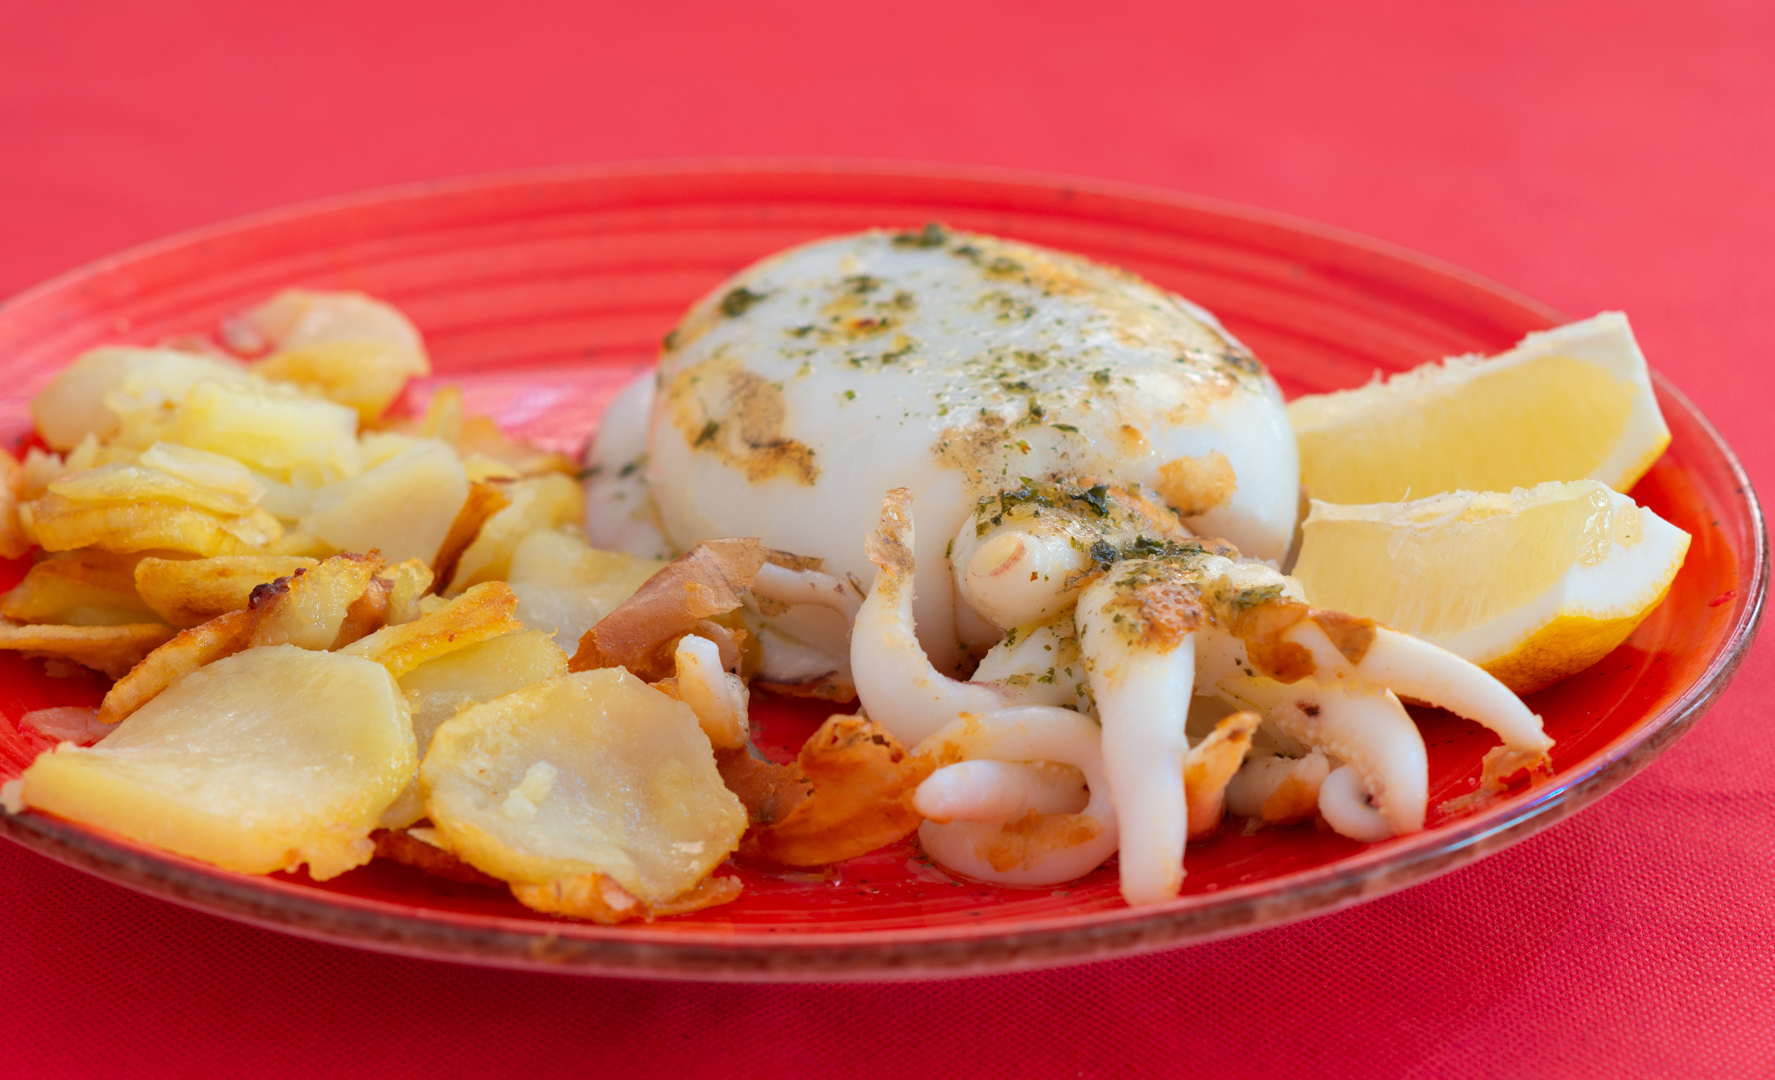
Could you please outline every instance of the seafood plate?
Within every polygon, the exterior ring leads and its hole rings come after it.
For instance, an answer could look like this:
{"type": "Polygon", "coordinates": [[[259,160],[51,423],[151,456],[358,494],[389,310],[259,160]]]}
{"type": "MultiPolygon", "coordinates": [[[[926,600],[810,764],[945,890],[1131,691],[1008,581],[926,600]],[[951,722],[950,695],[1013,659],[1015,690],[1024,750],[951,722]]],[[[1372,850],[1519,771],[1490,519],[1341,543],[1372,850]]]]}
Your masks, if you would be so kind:
{"type": "MultiPolygon", "coordinates": [[[[1477,290],[1405,284],[1436,277],[1404,260],[1390,263],[1367,250],[1316,238],[1284,256],[1275,253],[1279,226],[1244,224],[1249,220],[1189,206],[1159,212],[1150,198],[1105,194],[1086,197],[1085,216],[1099,232],[1068,232],[1062,222],[1078,220],[1077,193],[1005,182],[853,175],[811,180],[801,174],[740,171],[719,181],[734,192],[709,201],[710,177],[698,174],[635,183],[616,175],[541,182],[497,194],[499,184],[412,201],[375,202],[304,215],[301,224],[270,222],[239,227],[222,241],[128,258],[101,273],[130,275],[132,300],[116,291],[117,314],[71,330],[48,314],[63,296],[52,288],[0,312],[10,362],[48,367],[126,331],[129,340],[152,342],[199,328],[230,312],[245,310],[284,283],[360,289],[392,301],[420,324],[439,373],[411,390],[410,408],[423,412],[429,387],[448,382],[463,384],[467,407],[491,412],[511,433],[572,452],[591,426],[672,325],[686,302],[754,258],[811,240],[889,222],[900,233],[919,235],[928,220],[947,220],[956,230],[1018,235],[1057,249],[1082,250],[1103,262],[1124,264],[1202,303],[1225,320],[1224,343],[1248,342],[1292,395],[1303,388],[1328,389],[1360,383],[1369,364],[1397,367],[1440,355],[1501,350],[1546,323],[1540,314],[1477,290]],[[414,215],[402,234],[423,245],[500,243],[507,260],[522,250],[540,278],[572,283],[566,292],[518,292],[480,280],[471,266],[493,266],[483,250],[458,262],[458,284],[439,293],[438,264],[374,237],[392,215],[414,215]],[[1352,297],[1378,293],[1339,292],[1338,275],[1361,273],[1393,283],[1397,313],[1352,297]],[[1417,296],[1456,296],[1471,314],[1443,325],[1406,312],[1417,296]],[[522,200],[528,224],[508,233],[461,231],[486,225],[490,206],[502,197],[522,200]],[[697,256],[661,255],[636,237],[660,238],[658,223],[681,211],[663,207],[683,207],[674,246],[695,234],[697,256]],[[1342,375],[1331,374],[1348,344],[1302,348],[1301,341],[1373,342],[1386,338],[1362,327],[1394,326],[1391,351],[1353,351],[1342,375]],[[322,257],[327,265],[352,268],[343,276],[316,268],[242,274],[238,267],[273,257],[284,260],[322,257]],[[759,209],[821,186],[848,193],[836,202],[815,200],[786,220],[759,209]],[[1296,314],[1277,320],[1278,307],[1243,298],[1228,282],[1271,296],[1297,295],[1296,314]],[[198,294],[177,292],[173,285],[184,274],[234,283],[198,294]],[[902,200],[892,212],[849,205],[846,200],[889,198],[902,200]],[[526,325],[523,338],[497,343],[490,326],[526,325]],[[1290,263],[1305,266],[1309,288],[1291,287],[1290,263]],[[1018,211],[981,211],[981,198],[1018,211]],[[662,272],[673,259],[695,271],[662,272]],[[202,296],[199,302],[163,302],[177,295],[202,296]],[[582,355],[586,341],[597,351],[590,363],[582,355]]],[[[30,814],[4,819],[9,835],[110,876],[205,906],[340,940],[379,941],[381,947],[507,963],[546,963],[552,958],[590,970],[672,971],[736,977],[812,977],[822,971],[883,974],[1050,961],[1177,941],[1313,911],[1459,863],[1498,839],[1520,834],[1620,778],[1681,725],[1722,681],[1731,655],[1755,611],[1761,583],[1754,569],[1760,534],[1733,534],[1700,563],[1692,553],[1667,606],[1635,632],[1633,647],[1643,653],[1681,625],[1705,663],[1671,680],[1647,659],[1623,668],[1588,672],[1531,698],[1527,712],[1546,721],[1552,780],[1502,791],[1497,802],[1457,814],[1438,810],[1449,798],[1469,792],[1484,778],[1483,758],[1499,739],[1454,716],[1406,702],[1406,713],[1426,731],[1425,830],[1415,833],[1390,826],[1397,835],[1368,847],[1336,833],[1300,827],[1241,831],[1236,806],[1223,807],[1224,827],[1213,841],[1188,840],[1180,897],[1125,909],[1116,861],[1062,887],[999,887],[964,871],[950,872],[910,840],[842,865],[837,873],[796,874],[739,867],[747,892],[730,904],[643,924],[603,927],[530,916],[508,899],[441,886],[403,867],[365,867],[317,886],[302,876],[241,877],[152,851],[111,836],[30,814]],[[1712,608],[1707,603],[1730,590],[1736,597],[1712,608]]],[[[1232,527],[1195,527],[1221,505],[1213,496],[1212,451],[1233,462],[1241,447],[1203,435],[1190,445],[1162,445],[1152,455],[1153,476],[1097,479],[1090,468],[1006,471],[1011,482],[992,491],[963,492],[959,513],[925,505],[919,482],[889,484],[854,503],[867,506],[855,528],[870,546],[848,554],[811,550],[806,538],[794,543],[768,538],[771,547],[822,560],[821,569],[778,567],[794,574],[823,573],[847,587],[853,574],[866,591],[881,562],[899,568],[904,601],[867,613],[884,631],[877,639],[919,643],[922,647],[879,649],[863,659],[898,664],[923,657],[937,692],[992,693],[992,711],[1039,710],[1025,725],[1026,738],[1051,737],[1055,755],[1066,736],[1057,721],[1083,716],[1059,702],[1010,698],[979,672],[1001,672],[1003,685],[1026,671],[991,639],[1003,626],[975,609],[981,621],[966,625],[952,615],[948,642],[931,636],[942,620],[912,609],[930,593],[962,594],[944,562],[944,549],[971,521],[980,550],[1011,532],[1016,514],[975,521],[983,497],[1011,495],[1013,505],[1027,510],[1045,500],[1078,511],[1060,531],[1099,524],[1090,502],[1102,503],[1105,517],[1124,524],[1137,513],[1149,516],[1132,538],[1204,545],[1199,553],[1155,552],[1159,570],[1242,584],[1245,573],[1259,589],[1277,585],[1284,550],[1260,555],[1261,536],[1231,537],[1232,527]],[[1165,491],[1159,466],[1184,459],[1207,459],[1198,504],[1150,498],[1165,491]],[[1195,513],[1155,516],[1139,500],[1195,513]],[[1168,537],[1150,536],[1163,525],[1178,530],[1168,537]],[[1045,734],[1035,720],[1057,722],[1045,734]],[[906,487],[907,500],[888,494],[906,487]]],[[[1670,452],[1634,493],[1637,500],[1701,538],[1709,520],[1748,520],[1715,508],[1729,505],[1732,485],[1719,486],[1699,464],[1712,444],[1678,399],[1659,389],[1675,441],[1670,452]],[[1685,475],[1707,508],[1696,511],[1669,477],[1685,475]]],[[[760,693],[753,700],[756,741],[765,756],[784,762],[825,713],[856,708],[821,698],[783,699],[760,693]]],[[[855,649],[839,657],[786,647],[772,683],[811,688],[849,669],[868,715],[875,716],[855,649]]],[[[1077,800],[1112,785],[1079,784],[1091,761],[1046,771],[1054,776],[1013,776],[998,792],[1050,800],[1056,817],[1086,812],[1077,800]]],[[[1212,670],[1213,641],[1200,640],[1188,652],[1193,672],[1178,674],[1183,649],[1158,652],[1171,684],[1224,686],[1232,676],[1212,670]]],[[[1005,757],[984,739],[956,730],[943,738],[956,757],[945,769],[985,764],[984,775],[997,763],[1057,759],[1005,757]]],[[[81,683],[17,682],[21,707],[81,703],[81,683]]],[[[1089,626],[1120,598],[1064,595],[1065,609],[1047,614],[1089,626]]],[[[1065,389],[1057,384],[1032,393],[1010,390],[1005,402],[991,403],[1007,426],[1029,418],[1031,400],[1046,413],[1042,394],[1065,389]]],[[[773,627],[784,643],[816,644],[819,614],[773,627]]],[[[947,796],[935,787],[929,794],[933,804],[943,795],[949,808],[978,813],[980,792],[955,783],[947,796]]],[[[1245,708],[1189,719],[1214,731],[1243,712],[1265,713],[1262,702],[1243,698],[1245,708]]],[[[1030,439],[1032,453],[1064,453],[1064,429],[1049,427],[1041,436],[1055,441],[1045,447],[1030,439]]],[[[1292,625],[1296,634],[1324,633],[1334,651],[1338,642],[1318,618],[1302,618],[1292,625]]],[[[1010,590],[995,610],[1007,621],[1018,603],[1045,601],[1010,590]]],[[[1136,567],[1118,576],[1080,583],[1079,594],[1125,582],[1136,567]]],[[[1099,692],[1087,672],[1082,684],[1095,703],[1115,697],[1118,687],[1099,692]]],[[[1351,675],[1360,678],[1374,648],[1357,661],[1337,649],[1351,675]]],[[[848,602],[813,606],[842,619],[844,606],[863,603],[854,593],[848,602]]],[[[1055,539],[1040,529],[1021,528],[1027,546],[1055,539]]],[[[866,396],[855,386],[836,389],[831,396],[853,402],[866,396]],[[843,399],[843,389],[856,389],[858,399],[843,399]]],[[[743,457],[751,444],[736,442],[719,447],[730,457],[743,457]]],[[[704,535],[765,535],[765,531],[721,528],[704,535]]],[[[947,829],[982,824],[952,814],[947,829]]],[[[1231,745],[1241,725],[1233,723],[1219,741],[1231,745]]],[[[1185,741],[1191,752],[1207,738],[1198,732],[1185,741]]],[[[1212,627],[1194,631],[1202,640],[1222,636],[1212,627]]],[[[778,435],[812,445],[813,439],[784,430],[778,435]]],[[[634,406],[613,415],[616,422],[638,415],[634,406]]],[[[1285,507],[1289,530],[1298,506],[1285,507]]],[[[1252,394],[1254,417],[1266,407],[1252,394]]],[[[1373,791],[1366,791],[1353,801],[1372,802],[1373,791]]],[[[779,593],[794,588],[794,582],[778,582],[779,593]]],[[[1328,672],[1340,663],[1326,654],[1328,672]]]]}

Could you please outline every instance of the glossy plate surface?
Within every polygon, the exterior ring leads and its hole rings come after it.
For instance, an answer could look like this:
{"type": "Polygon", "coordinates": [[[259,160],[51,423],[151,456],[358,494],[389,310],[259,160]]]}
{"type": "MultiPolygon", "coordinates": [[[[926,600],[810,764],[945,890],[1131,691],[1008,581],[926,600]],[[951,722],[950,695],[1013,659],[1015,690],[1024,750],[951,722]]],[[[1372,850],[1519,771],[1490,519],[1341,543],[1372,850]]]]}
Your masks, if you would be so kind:
{"type": "MultiPolygon", "coordinates": [[[[1497,351],[1563,319],[1550,309],[1461,271],[1363,238],[1251,211],[1167,194],[1004,174],[801,163],[581,170],[440,184],[297,208],[176,238],[95,264],[0,305],[0,436],[13,446],[29,432],[28,398],[81,350],[112,342],[150,343],[212,328],[217,320],[289,285],[363,290],[399,305],[426,333],[438,375],[408,392],[414,408],[441,382],[463,385],[471,410],[490,413],[515,434],[576,453],[617,388],[654,358],[658,341],[689,303],[750,261],[798,242],[873,226],[915,226],[933,220],[1073,251],[1129,269],[1208,306],[1265,361],[1289,395],[1347,387],[1448,354],[1497,351]]],[[[735,979],[911,978],[1038,966],[1173,946],[1327,912],[1449,870],[1548,826],[1623,782],[1690,726],[1725,685],[1755,631],[1767,583],[1764,525],[1744,472],[1706,421],[1668,384],[1657,383],[1673,444],[1631,495],[1695,537],[1687,562],[1664,605],[1603,663],[1528,699],[1556,739],[1554,779],[1467,817],[1438,816],[1437,804],[1471,789],[1491,737],[1447,713],[1419,712],[1430,754],[1430,820],[1425,832],[1368,847],[1306,826],[1244,835],[1234,828],[1188,852],[1183,896],[1167,905],[1130,911],[1118,899],[1113,863],[1060,890],[1021,891],[960,883],[920,860],[908,842],[812,875],[740,867],[747,893],[732,905],[654,923],[610,928],[533,916],[500,890],[442,882],[381,860],[320,886],[299,875],[238,876],[37,814],[0,815],[0,830],[17,842],[109,880],[203,910],[329,941],[459,961],[599,973],[735,979]]],[[[10,723],[32,707],[97,703],[102,682],[44,677],[40,664],[0,654],[0,709],[10,723]]],[[[767,750],[785,761],[826,711],[762,699],[754,706],[767,750]]],[[[0,566],[0,589],[22,576],[24,560],[0,566]]]]}

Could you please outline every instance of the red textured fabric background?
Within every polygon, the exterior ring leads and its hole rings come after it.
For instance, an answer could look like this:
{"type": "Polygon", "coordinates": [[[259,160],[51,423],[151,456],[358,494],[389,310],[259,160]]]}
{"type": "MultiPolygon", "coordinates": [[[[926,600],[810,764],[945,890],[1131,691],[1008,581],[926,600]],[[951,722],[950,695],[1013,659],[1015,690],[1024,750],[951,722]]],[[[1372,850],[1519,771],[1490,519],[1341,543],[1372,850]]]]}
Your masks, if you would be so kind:
{"type": "MultiPolygon", "coordinates": [[[[1719,426],[1765,494],[1775,489],[1770,363],[1775,347],[1775,6],[1750,2],[1405,4],[955,3],[288,3],[24,4],[0,4],[0,296],[121,247],[253,210],[395,182],[561,163],[726,155],[815,155],[1010,166],[1145,183],[1279,210],[1380,236],[1486,274],[1575,315],[1626,309],[1651,360],[1719,426]]],[[[517,974],[373,955],[252,929],[138,896],[0,844],[0,1074],[137,1076],[772,1075],[1511,1077],[1599,1075],[1746,1076],[1775,1074],[1775,748],[1767,734],[1775,641],[1764,639],[1718,706],[1650,769],[1591,810],[1478,865],[1354,910],[1191,950],[1036,974],[903,986],[718,986],[517,974]]]]}

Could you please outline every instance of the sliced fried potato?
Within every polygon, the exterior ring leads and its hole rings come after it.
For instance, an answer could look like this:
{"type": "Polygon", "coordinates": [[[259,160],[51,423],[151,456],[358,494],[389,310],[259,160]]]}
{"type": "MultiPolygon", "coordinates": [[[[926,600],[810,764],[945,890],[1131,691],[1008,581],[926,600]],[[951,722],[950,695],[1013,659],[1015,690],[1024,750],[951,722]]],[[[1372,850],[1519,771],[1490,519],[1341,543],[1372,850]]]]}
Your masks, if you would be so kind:
{"type": "Polygon", "coordinates": [[[48,485],[48,491],[72,502],[83,503],[165,503],[207,510],[223,518],[253,513],[254,499],[242,494],[205,487],[163,471],[138,464],[108,464],[60,478],[48,485]]]}
{"type": "Polygon", "coordinates": [[[142,452],[136,463],[145,468],[153,469],[209,491],[243,500],[247,506],[256,505],[269,489],[244,465],[230,457],[205,450],[157,441],[142,452]]]}
{"type": "Polygon", "coordinates": [[[31,410],[38,431],[50,447],[63,451],[76,447],[88,434],[107,440],[121,430],[119,409],[130,413],[176,407],[199,381],[247,385],[255,380],[240,365],[216,358],[167,349],[104,347],[82,354],[32,400],[31,410]]]}
{"type": "Polygon", "coordinates": [[[139,594],[133,584],[133,568],[140,556],[115,554],[89,549],[51,555],[33,565],[26,577],[0,600],[0,616],[20,622],[51,623],[78,626],[111,626],[153,622],[161,617],[139,594]]]}
{"type": "MultiPolygon", "coordinates": [[[[465,705],[490,701],[514,690],[566,673],[567,656],[544,631],[524,631],[482,641],[416,667],[398,680],[411,708],[417,749],[423,760],[435,729],[465,705]]],[[[385,828],[405,828],[425,816],[423,800],[415,783],[383,814],[382,823],[385,828]]]]}
{"type": "Polygon", "coordinates": [[[178,408],[170,441],[226,455],[275,480],[309,486],[329,485],[359,472],[359,449],[356,437],[357,413],[350,408],[269,383],[255,386],[225,386],[211,381],[193,385],[178,408]]]}
{"type": "Polygon", "coordinates": [[[128,503],[74,501],[52,492],[22,507],[38,544],[48,551],[66,551],[90,547],[122,553],[156,550],[187,553],[203,557],[254,552],[262,549],[282,536],[282,529],[274,517],[257,508],[242,516],[224,517],[187,506],[160,502],[128,503]]]}
{"type": "MultiPolygon", "coordinates": [[[[323,560],[311,570],[301,570],[252,590],[250,647],[289,644],[312,650],[329,650],[365,636],[345,626],[353,608],[371,587],[374,576],[385,565],[377,553],[367,555],[342,554],[323,560]]],[[[372,603],[385,611],[387,594],[377,590],[382,599],[372,603]]],[[[376,627],[380,626],[380,610],[376,611],[376,627]]],[[[358,623],[365,621],[360,611],[358,623]]]]}
{"type": "Polygon", "coordinates": [[[561,453],[542,450],[534,446],[511,439],[487,416],[473,416],[460,419],[456,445],[464,456],[477,456],[504,463],[522,476],[536,476],[551,472],[572,476],[578,471],[573,459],[561,453]]]}
{"type": "Polygon", "coordinates": [[[418,869],[428,874],[463,883],[498,886],[502,883],[465,863],[447,850],[421,838],[431,830],[382,828],[372,834],[377,857],[384,858],[418,869]]]}
{"type": "Polygon", "coordinates": [[[284,555],[233,555],[202,559],[179,560],[156,557],[142,558],[135,566],[133,580],[134,590],[153,614],[179,629],[193,627],[228,612],[247,608],[253,588],[319,565],[319,559],[284,555]]]}
{"type": "Polygon", "coordinates": [[[37,656],[70,660],[101,672],[114,679],[121,677],[153,650],[171,638],[177,631],[161,623],[130,624],[117,626],[21,625],[7,621],[0,623],[0,648],[37,656]]]}
{"type": "Polygon", "coordinates": [[[457,595],[466,588],[487,580],[506,579],[515,549],[528,534],[560,525],[578,525],[584,518],[583,494],[577,482],[561,473],[548,473],[541,476],[512,482],[504,488],[509,504],[489,517],[460,557],[453,576],[447,577],[439,569],[439,578],[450,582],[445,595],[457,595]]]}
{"type": "Polygon", "coordinates": [[[468,495],[468,480],[460,460],[448,445],[435,440],[408,439],[394,453],[354,478],[329,486],[316,494],[311,512],[301,520],[298,528],[343,551],[379,550],[393,563],[416,557],[430,561],[439,550],[468,495]]]}
{"type": "Polygon", "coordinates": [[[262,874],[307,863],[311,878],[323,881],[371,859],[375,848],[368,836],[380,814],[404,786],[415,765],[409,712],[395,682],[383,668],[355,657],[285,646],[245,650],[183,676],[91,749],[65,745],[39,757],[23,775],[22,797],[27,806],[237,871],[262,874]]]}
{"type": "Polygon", "coordinates": [[[576,536],[550,529],[531,532],[520,541],[513,552],[506,580],[518,598],[517,616],[529,627],[553,631],[557,644],[566,649],[576,649],[584,634],[666,566],[666,562],[592,548],[576,536]]]}
{"type": "Polygon", "coordinates": [[[720,539],[703,542],[665,567],[585,634],[569,665],[573,671],[621,666],[646,678],[663,678],[673,673],[672,651],[678,637],[693,630],[721,643],[719,628],[710,629],[708,619],[736,610],[743,601],[743,594],[765,561],[765,550],[756,539],[720,539]]]}
{"type": "Polygon", "coordinates": [[[517,600],[504,583],[490,582],[479,586],[412,621],[386,627],[344,648],[345,652],[381,663],[398,679],[422,664],[476,643],[522,629],[522,624],[511,617],[517,600]]]}
{"type": "Polygon", "coordinates": [[[643,903],[623,889],[616,881],[602,874],[592,873],[540,883],[513,882],[510,886],[513,895],[527,907],[546,914],[563,915],[612,925],[638,918],[651,921],[655,918],[686,913],[730,902],[741,894],[743,887],[738,877],[707,877],[691,890],[670,900],[654,904],[643,903]]]}
{"type": "Polygon", "coordinates": [[[184,630],[152,651],[111,687],[100,706],[98,717],[99,723],[116,724],[143,706],[183,676],[208,664],[246,648],[251,634],[253,614],[246,609],[224,614],[197,627],[184,630]]]}
{"type": "Polygon", "coordinates": [[[788,807],[773,823],[748,833],[740,852],[789,866],[819,866],[858,856],[911,834],[923,819],[912,805],[916,789],[934,768],[934,759],[912,757],[885,729],[858,716],[834,715],[801,747],[796,764],[811,786],[811,794],[788,807]]]}
{"type": "Polygon", "coordinates": [[[430,374],[430,364],[417,329],[395,307],[359,293],[286,290],[229,325],[231,342],[255,352],[268,347],[272,354],[254,366],[257,372],[268,378],[290,382],[356,409],[364,423],[377,419],[400,393],[409,378],[430,374]]]}
{"type": "MultiPolygon", "coordinates": [[[[448,583],[454,575],[464,552],[474,543],[488,521],[512,503],[500,485],[483,482],[471,482],[467,498],[458,513],[432,561],[433,581],[448,583]]],[[[460,594],[461,589],[447,595],[460,594]]]]}
{"type": "Polygon", "coordinates": [[[411,622],[421,616],[420,602],[428,593],[434,580],[431,569],[420,559],[410,559],[391,568],[389,574],[390,584],[387,614],[384,621],[388,625],[397,625],[411,622]]]}
{"type": "Polygon", "coordinates": [[[361,341],[328,341],[287,348],[255,365],[254,371],[267,378],[292,383],[356,410],[361,422],[368,423],[380,417],[397,398],[410,378],[430,374],[430,364],[423,351],[383,342],[361,341]]]}
{"type": "Polygon", "coordinates": [[[19,517],[19,503],[27,482],[25,469],[15,457],[4,449],[0,449],[0,558],[9,559],[22,557],[31,548],[31,540],[19,517]]]}
{"type": "Polygon", "coordinates": [[[655,910],[695,889],[736,847],[747,823],[744,808],[722,783],[709,745],[688,706],[657,692],[623,670],[605,669],[556,677],[460,712],[438,728],[419,775],[429,815],[451,850],[477,868],[509,882],[540,886],[569,879],[553,891],[565,896],[574,891],[571,880],[594,874],[610,879],[639,904],[655,910]]]}

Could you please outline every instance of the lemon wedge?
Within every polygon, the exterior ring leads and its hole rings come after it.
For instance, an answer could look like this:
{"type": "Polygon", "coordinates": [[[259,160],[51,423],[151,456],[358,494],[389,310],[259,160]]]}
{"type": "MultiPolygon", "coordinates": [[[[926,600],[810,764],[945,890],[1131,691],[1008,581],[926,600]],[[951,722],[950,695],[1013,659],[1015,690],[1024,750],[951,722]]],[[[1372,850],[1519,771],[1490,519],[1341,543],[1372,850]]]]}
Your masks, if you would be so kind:
{"type": "Polygon", "coordinates": [[[1463,357],[1425,365],[1357,389],[1298,398],[1287,406],[1301,455],[1302,481],[1310,496],[1348,505],[1387,502],[1457,490],[1503,492],[1552,480],[1597,479],[1621,492],[1629,489],[1661,454],[1671,439],[1653,395],[1646,364],[1624,314],[1610,312],[1546,332],[1531,333],[1516,348],[1490,359],[1463,357]]]}
{"type": "Polygon", "coordinates": [[[1528,693],[1590,666],[1618,646],[1662,600],[1689,550],[1690,535],[1594,479],[1496,493],[1452,492],[1401,504],[1335,505],[1315,500],[1303,527],[1302,549],[1294,571],[1312,604],[1365,617],[1439,645],[1485,668],[1517,693],[1528,693]]]}

